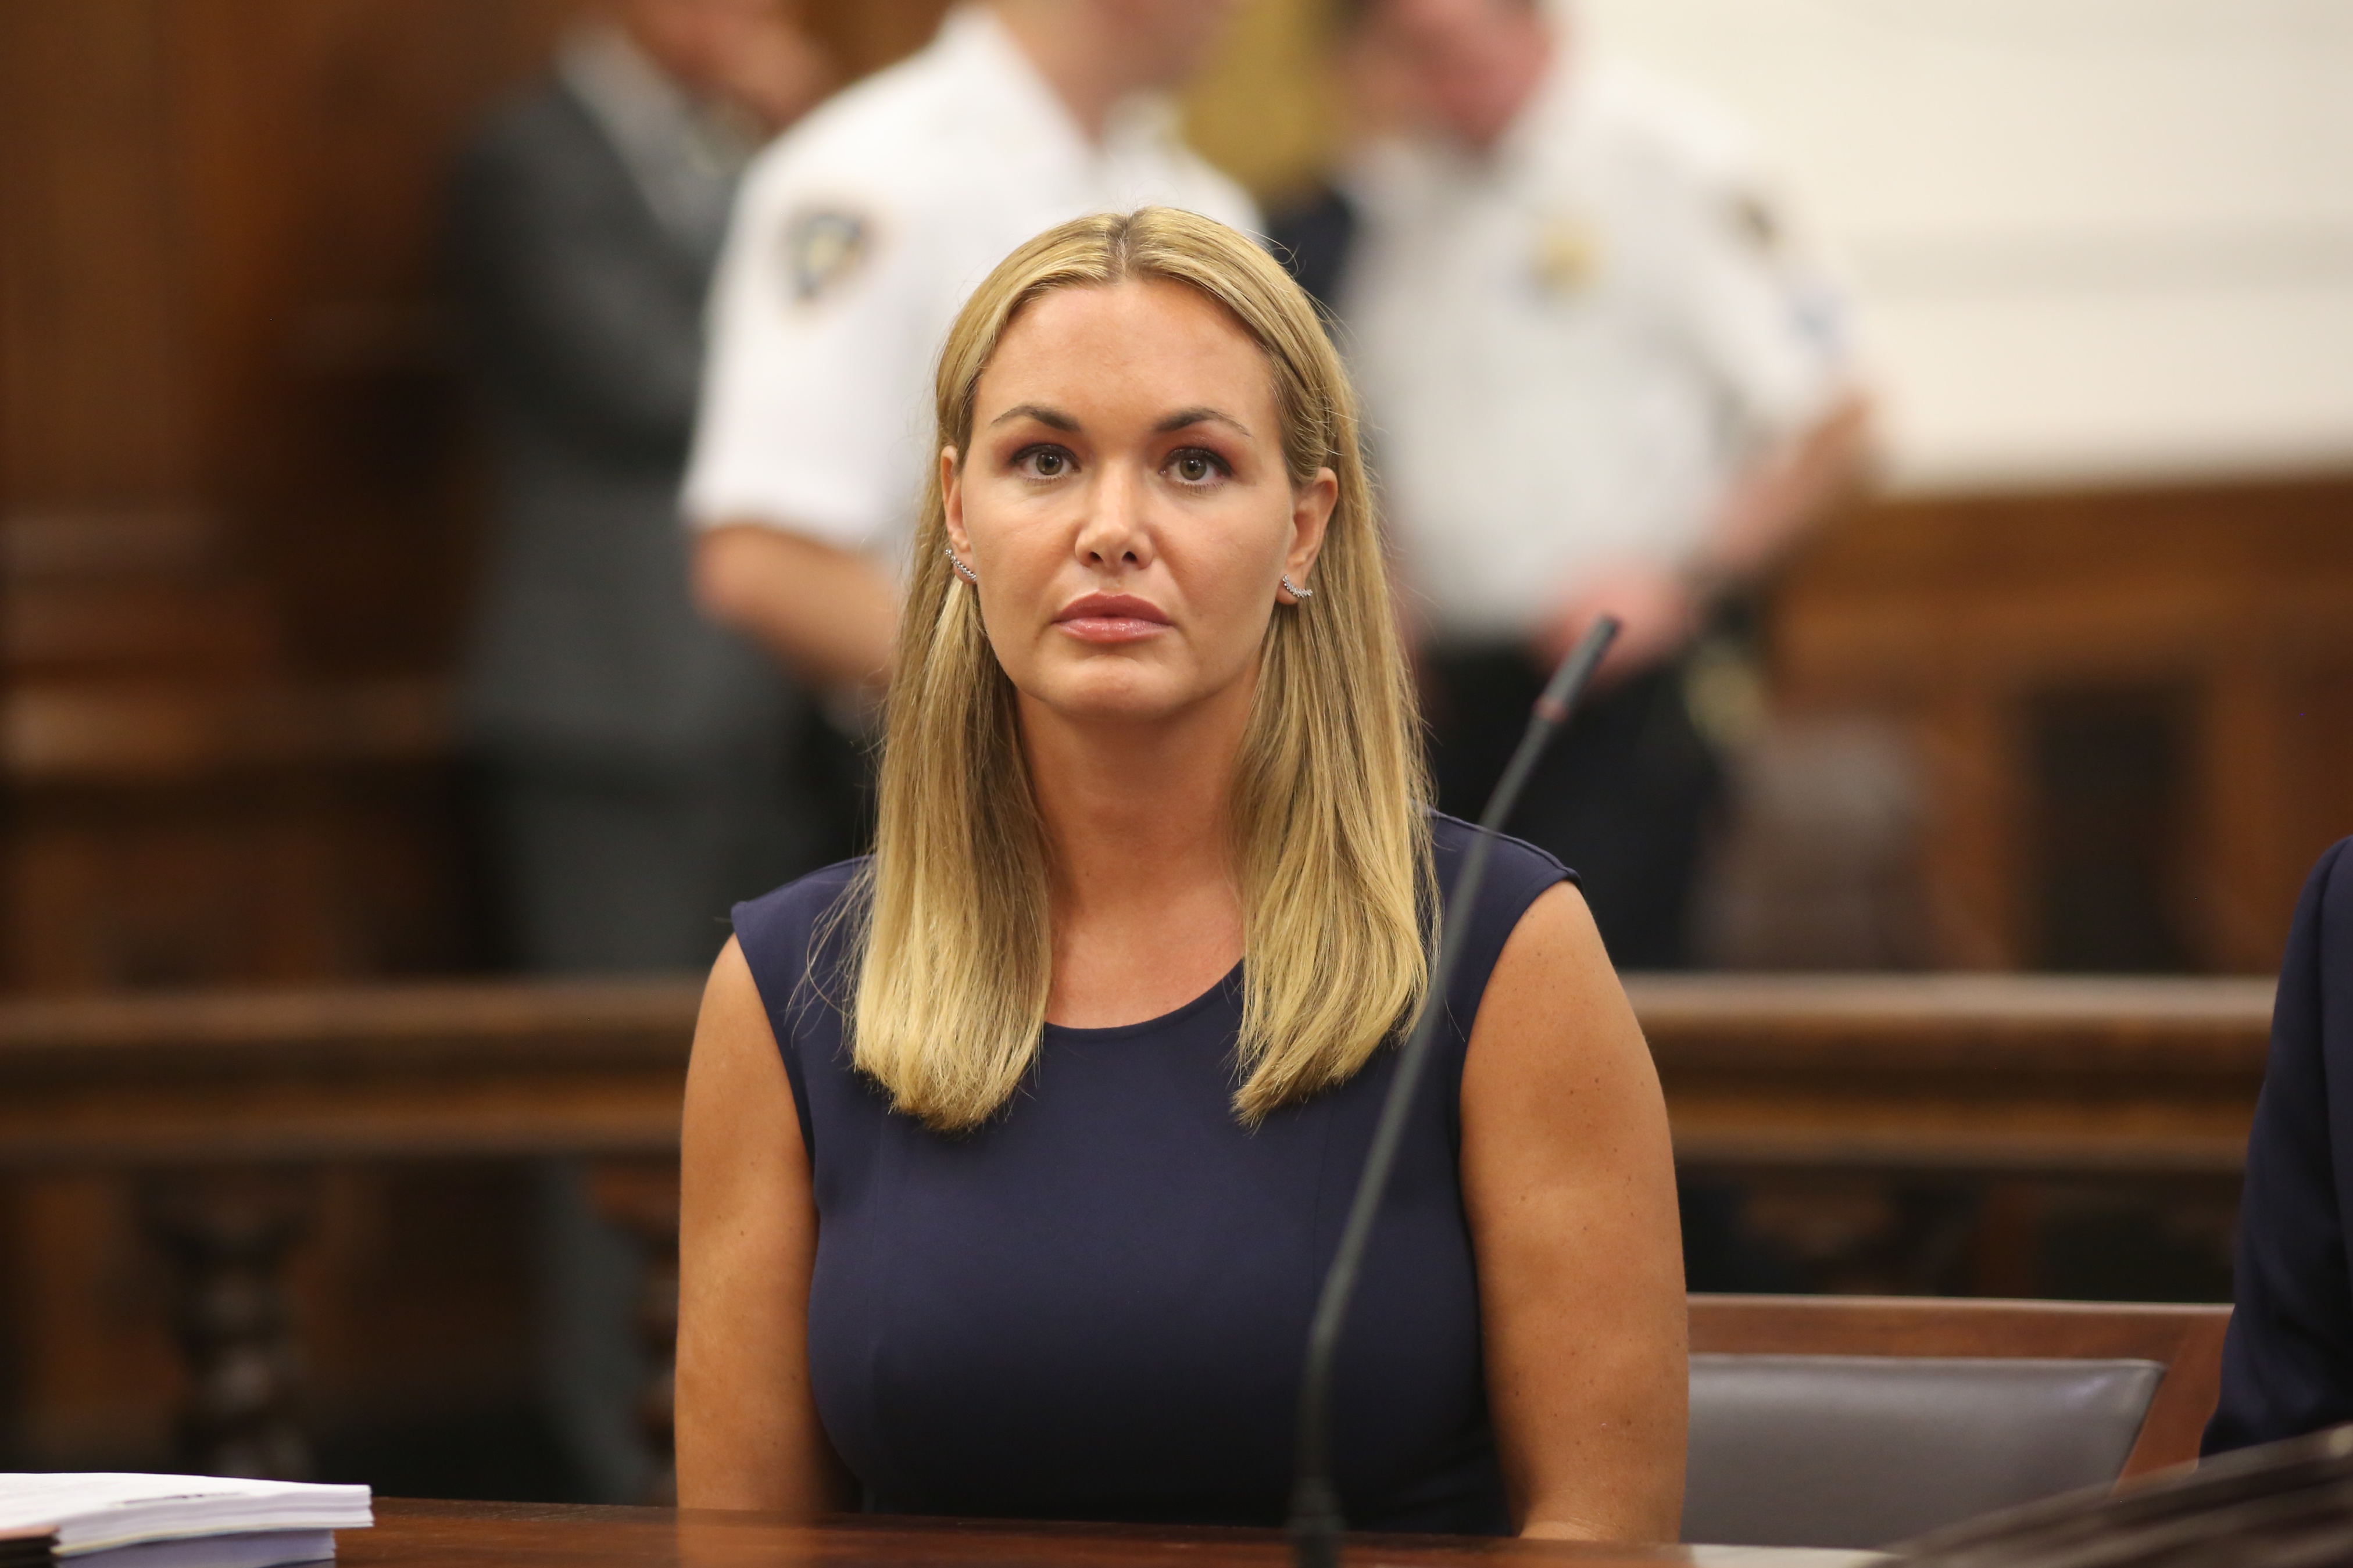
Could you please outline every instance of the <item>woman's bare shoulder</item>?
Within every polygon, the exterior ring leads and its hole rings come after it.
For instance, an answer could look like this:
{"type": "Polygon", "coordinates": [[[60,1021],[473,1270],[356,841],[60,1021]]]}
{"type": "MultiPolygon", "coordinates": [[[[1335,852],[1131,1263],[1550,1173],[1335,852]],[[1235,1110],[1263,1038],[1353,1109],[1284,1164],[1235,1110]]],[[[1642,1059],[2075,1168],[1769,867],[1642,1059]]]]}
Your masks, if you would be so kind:
{"type": "Polygon", "coordinates": [[[723,1134],[746,1121],[765,1123],[780,1095],[788,1101],[792,1093],[766,1005],[738,941],[731,938],[713,964],[702,998],[689,1068],[687,1131],[691,1135],[699,1129],[723,1134]]]}
{"type": "Polygon", "coordinates": [[[1471,1118],[1484,1109],[1482,1089],[1522,1103],[1571,1097],[1589,1101],[1604,1079],[1651,1079],[1647,1047],[1585,900],[1575,884],[1555,883],[1532,900],[1502,948],[1475,1018],[1464,1077],[1464,1115],[1471,1118]]]}

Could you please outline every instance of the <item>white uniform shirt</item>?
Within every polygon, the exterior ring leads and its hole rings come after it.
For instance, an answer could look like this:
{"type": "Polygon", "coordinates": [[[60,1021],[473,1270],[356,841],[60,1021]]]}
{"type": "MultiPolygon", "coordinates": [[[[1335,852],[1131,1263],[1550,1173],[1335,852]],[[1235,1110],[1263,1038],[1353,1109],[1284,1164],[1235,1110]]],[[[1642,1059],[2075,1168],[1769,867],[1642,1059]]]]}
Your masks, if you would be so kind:
{"type": "Polygon", "coordinates": [[[1612,61],[1562,65],[1489,159],[1430,146],[1389,145],[1368,158],[1348,183],[1363,221],[1339,301],[1367,416],[1389,525],[1438,637],[1455,641],[1517,640],[1534,630],[1587,569],[1628,559],[1679,566],[1695,552],[1735,476],[1762,445],[1797,434],[1827,412],[1848,381],[1838,289],[1776,218],[1741,134],[1708,110],[1612,61]]]}
{"type": "Polygon", "coordinates": [[[746,178],[713,289],[711,350],[683,507],[697,525],[744,521],[777,525],[897,564],[931,461],[933,371],[947,331],[969,293],[1009,251],[1049,226],[1091,213],[1159,205],[1185,207],[1249,231],[1258,221],[1249,196],[1181,145],[1166,105],[1138,100],[1115,114],[1100,143],[1092,143],[990,11],[957,10],[923,52],[842,93],[762,153],[746,178]]]}

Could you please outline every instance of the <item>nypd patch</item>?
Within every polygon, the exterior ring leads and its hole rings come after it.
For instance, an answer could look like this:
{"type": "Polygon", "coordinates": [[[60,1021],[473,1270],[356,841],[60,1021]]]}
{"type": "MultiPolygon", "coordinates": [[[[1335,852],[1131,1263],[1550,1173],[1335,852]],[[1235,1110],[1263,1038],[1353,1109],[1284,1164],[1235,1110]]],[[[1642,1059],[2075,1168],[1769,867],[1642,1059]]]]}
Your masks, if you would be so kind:
{"type": "Polygon", "coordinates": [[[786,231],[786,269],[794,299],[805,304],[818,301],[857,274],[867,260],[872,246],[871,224],[862,215],[841,208],[815,208],[795,215],[786,231]]]}

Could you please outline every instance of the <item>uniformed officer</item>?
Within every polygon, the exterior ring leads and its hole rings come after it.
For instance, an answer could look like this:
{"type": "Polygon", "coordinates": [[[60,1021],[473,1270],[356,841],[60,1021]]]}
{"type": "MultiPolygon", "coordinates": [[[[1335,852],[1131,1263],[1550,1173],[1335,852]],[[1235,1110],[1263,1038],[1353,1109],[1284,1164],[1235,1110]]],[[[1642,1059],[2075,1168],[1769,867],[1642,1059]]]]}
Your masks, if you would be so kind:
{"type": "Polygon", "coordinates": [[[1868,440],[1837,285],[1791,227],[1742,133],[1706,106],[1577,46],[1535,0],[1361,0],[1351,43],[1400,125],[1367,149],[1340,183],[1346,204],[1303,229],[1310,284],[1319,269],[1346,324],[1395,539],[1423,609],[1435,769],[1445,809],[1475,816],[1508,757],[1546,668],[1601,612],[1624,621],[1601,693],[1548,756],[1513,826],[1578,868],[1612,954],[1622,967],[1672,967],[1686,962],[1689,900],[1717,768],[1690,709],[1694,648],[1715,607],[1771,563],[1799,531],[1857,479],[1868,440]],[[1336,266],[1330,244],[1353,232],[1336,266]]]}
{"type": "Polygon", "coordinates": [[[1195,70],[1213,43],[1230,0],[998,0],[954,11],[925,50],[842,94],[761,156],[741,194],[716,287],[711,356],[684,504],[698,529],[697,591],[709,612],[752,633],[807,679],[837,688],[870,685],[887,664],[896,605],[892,580],[928,462],[929,379],[942,337],[969,290],[1012,248],[1045,227],[1090,212],[1169,204],[1248,228],[1257,222],[1248,196],[1182,146],[1168,105],[1153,95],[1195,70]]]}

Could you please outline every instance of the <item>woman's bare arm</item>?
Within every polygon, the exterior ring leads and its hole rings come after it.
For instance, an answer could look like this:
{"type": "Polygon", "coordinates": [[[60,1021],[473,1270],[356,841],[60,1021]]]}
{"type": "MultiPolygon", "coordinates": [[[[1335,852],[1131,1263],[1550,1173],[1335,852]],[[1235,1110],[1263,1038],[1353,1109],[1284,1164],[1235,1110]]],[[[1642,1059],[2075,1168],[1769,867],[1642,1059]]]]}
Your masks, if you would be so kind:
{"type": "Polygon", "coordinates": [[[1662,1098],[1649,1052],[1579,893],[1565,885],[1542,895],[1520,921],[1493,970],[1476,1017],[1461,1087],[1461,1183],[1477,1258],[1491,1404],[1514,1513],[1526,1535],[1628,1541],[1673,1541],[1679,1532],[1688,1407],[1687,1328],[1674,1176],[1662,1098]]]}
{"type": "Polygon", "coordinates": [[[714,966],[702,1001],[686,1085],[681,1177],[681,1291],[676,1385],[677,1485],[681,1506],[820,1512],[846,1506],[849,1482],[818,1421],[807,1372],[807,1309],[818,1230],[807,1156],[788,1079],[757,988],[737,945],[732,940],[714,966]]]}

